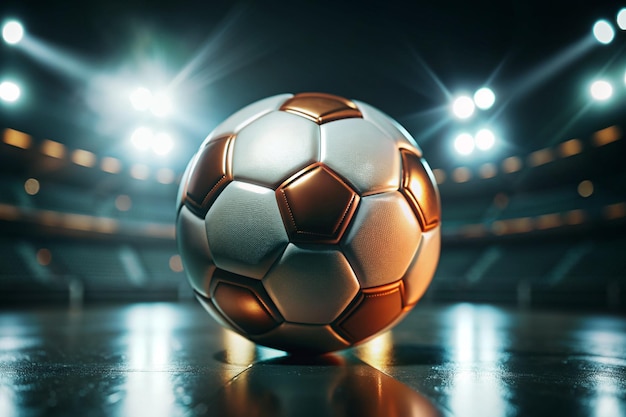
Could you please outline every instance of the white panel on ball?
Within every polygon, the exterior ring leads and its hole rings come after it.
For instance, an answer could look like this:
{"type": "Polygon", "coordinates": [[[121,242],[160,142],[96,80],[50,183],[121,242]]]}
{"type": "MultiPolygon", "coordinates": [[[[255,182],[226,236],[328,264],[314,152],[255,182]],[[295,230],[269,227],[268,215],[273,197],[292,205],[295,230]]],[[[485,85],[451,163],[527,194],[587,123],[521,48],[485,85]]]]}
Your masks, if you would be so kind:
{"type": "Polygon", "coordinates": [[[205,221],[209,245],[213,259],[217,267],[240,275],[261,279],[284,250],[288,242],[288,238],[277,205],[274,191],[267,188],[235,181],[229,184],[218,197],[208,212],[205,221]]]}
{"type": "Polygon", "coordinates": [[[326,249],[305,249],[290,243],[282,257],[262,281],[268,293],[274,301],[286,321],[311,324],[327,324],[333,321],[348,305],[356,295],[359,289],[359,284],[348,262],[342,253],[338,250],[330,248],[326,249]]]}
{"type": "Polygon", "coordinates": [[[441,235],[440,224],[438,226],[426,232],[422,232],[422,238],[417,252],[410,267],[409,267],[403,280],[405,284],[405,301],[407,305],[411,305],[415,303],[420,299],[427,289],[434,275],[439,260],[441,241],[441,235]]]}
{"type": "Polygon", "coordinates": [[[370,121],[397,141],[400,147],[405,147],[414,151],[421,157],[422,156],[422,152],[419,146],[413,137],[405,128],[390,117],[381,111],[368,104],[354,100],[355,103],[361,112],[364,119],[370,121]]]}
{"type": "Polygon", "coordinates": [[[320,144],[319,135],[319,126],[313,122],[302,117],[285,112],[278,111],[267,114],[243,128],[234,141],[233,164],[233,175],[236,180],[247,180],[269,186],[277,185],[299,169],[318,161],[320,144]]]}
{"type": "Polygon", "coordinates": [[[351,118],[331,122],[321,125],[322,152],[321,161],[351,183],[361,195],[372,194],[399,189],[400,180],[400,154],[394,141],[386,134],[371,123],[360,118],[351,118]]]}
{"type": "Polygon", "coordinates": [[[389,192],[362,198],[357,215],[353,220],[349,230],[342,243],[343,250],[351,264],[362,287],[367,288],[388,284],[396,281],[402,278],[410,264],[417,250],[422,232],[418,222],[412,210],[403,195],[399,192],[389,192]]]}
{"type": "Polygon", "coordinates": [[[189,278],[190,283],[194,290],[207,297],[209,293],[209,280],[215,269],[209,249],[204,220],[199,218],[189,211],[187,207],[183,205],[178,216],[176,228],[178,249],[181,254],[181,258],[185,269],[189,278]]]}
{"type": "Polygon", "coordinates": [[[293,96],[293,94],[280,94],[257,101],[239,110],[217,126],[208,136],[205,140],[202,146],[211,139],[226,135],[238,133],[244,127],[260,117],[272,111],[279,109],[284,102],[293,96]]]}

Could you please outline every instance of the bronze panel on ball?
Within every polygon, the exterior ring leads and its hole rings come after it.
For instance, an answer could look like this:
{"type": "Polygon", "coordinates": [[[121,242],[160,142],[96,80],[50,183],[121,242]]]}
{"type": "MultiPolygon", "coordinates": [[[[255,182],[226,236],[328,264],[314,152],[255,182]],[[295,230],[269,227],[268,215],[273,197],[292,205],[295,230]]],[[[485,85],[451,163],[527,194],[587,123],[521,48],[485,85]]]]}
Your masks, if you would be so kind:
{"type": "Polygon", "coordinates": [[[320,125],[331,121],[348,118],[362,118],[361,112],[353,102],[347,99],[342,97],[324,93],[300,93],[286,101],[280,108],[280,110],[296,114],[307,118],[320,125]]]}
{"type": "Polygon", "coordinates": [[[212,298],[219,311],[245,333],[252,335],[257,335],[262,334],[276,327],[279,323],[274,318],[266,305],[259,297],[256,291],[251,288],[229,282],[219,281],[215,287],[212,298]]]}
{"type": "Polygon", "coordinates": [[[441,217],[441,209],[439,196],[435,186],[433,174],[421,158],[408,150],[401,150],[402,160],[402,169],[403,175],[401,192],[405,195],[416,215],[424,231],[429,230],[437,226],[441,217]]]}
{"type": "Polygon", "coordinates": [[[371,288],[363,289],[353,306],[347,310],[347,313],[337,321],[336,330],[340,335],[352,343],[359,342],[377,333],[385,328],[392,323],[401,313],[403,308],[402,281],[397,281],[393,283],[371,288]]]}
{"type": "Polygon", "coordinates": [[[196,164],[188,181],[186,191],[188,199],[189,208],[197,214],[204,216],[208,210],[209,206],[215,199],[219,193],[232,179],[228,155],[230,146],[234,136],[227,136],[210,141],[200,152],[196,159],[196,164]]]}
{"type": "Polygon", "coordinates": [[[329,168],[322,164],[315,164],[286,181],[276,190],[278,205],[291,241],[306,243],[336,243],[340,240],[356,209],[360,198],[356,192],[329,168]]]}

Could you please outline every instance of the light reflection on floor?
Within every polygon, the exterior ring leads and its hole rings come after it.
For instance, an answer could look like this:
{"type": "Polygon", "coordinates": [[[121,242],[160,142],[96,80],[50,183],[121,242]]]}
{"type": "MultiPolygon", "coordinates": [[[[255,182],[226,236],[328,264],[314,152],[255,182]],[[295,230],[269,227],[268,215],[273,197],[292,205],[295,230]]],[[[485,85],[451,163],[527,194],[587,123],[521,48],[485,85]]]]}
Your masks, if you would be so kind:
{"type": "Polygon", "coordinates": [[[517,311],[469,304],[446,306],[419,306],[398,327],[354,349],[317,358],[293,357],[279,351],[263,348],[215,324],[197,304],[162,303],[121,306],[100,306],[72,312],[60,307],[0,312],[0,416],[93,414],[104,415],[196,416],[205,415],[268,416],[272,415],[447,416],[553,415],[562,411],[569,416],[626,416],[626,323],[622,317],[556,312],[517,311]]]}

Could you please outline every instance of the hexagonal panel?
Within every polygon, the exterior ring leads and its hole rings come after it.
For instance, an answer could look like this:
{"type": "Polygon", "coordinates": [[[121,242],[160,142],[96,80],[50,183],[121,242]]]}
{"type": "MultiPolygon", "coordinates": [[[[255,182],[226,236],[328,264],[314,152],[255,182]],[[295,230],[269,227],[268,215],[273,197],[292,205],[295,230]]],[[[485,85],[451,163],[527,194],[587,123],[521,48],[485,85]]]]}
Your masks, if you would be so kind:
{"type": "Polygon", "coordinates": [[[351,264],[362,287],[367,288],[387,284],[398,280],[403,276],[411,262],[418,247],[421,234],[421,230],[414,214],[405,198],[398,192],[390,192],[361,198],[360,207],[348,230],[341,244],[344,252],[351,264]]]}
{"type": "Polygon", "coordinates": [[[187,207],[183,206],[178,214],[176,228],[176,237],[178,248],[186,274],[193,289],[206,297],[209,293],[210,280],[215,268],[209,248],[204,220],[199,218],[189,211],[187,207]]]}
{"type": "Polygon", "coordinates": [[[254,335],[266,333],[280,324],[282,319],[272,304],[260,281],[254,280],[218,269],[215,274],[215,283],[211,290],[211,299],[221,314],[245,335],[254,335]]]}
{"type": "Polygon", "coordinates": [[[424,231],[429,230],[438,225],[441,217],[441,209],[439,193],[436,184],[435,178],[426,161],[415,154],[407,150],[401,150],[403,170],[402,192],[406,197],[418,218],[424,231]]]}
{"type": "Polygon", "coordinates": [[[314,123],[306,119],[284,112],[275,111],[265,115],[249,124],[240,131],[234,143],[233,164],[233,174],[236,179],[270,187],[274,187],[298,170],[319,160],[319,127],[314,123]]]}
{"type": "Polygon", "coordinates": [[[280,110],[293,113],[309,119],[318,124],[321,124],[336,120],[347,118],[362,118],[361,113],[355,104],[351,101],[342,97],[324,93],[301,93],[286,101],[280,108],[280,110]]]}
{"type": "Polygon", "coordinates": [[[362,290],[362,294],[349,310],[339,319],[334,327],[340,335],[352,343],[360,342],[374,335],[392,324],[402,312],[402,280],[397,282],[383,286],[362,290]]]}
{"type": "Polygon", "coordinates": [[[426,291],[435,273],[440,255],[441,239],[441,235],[440,226],[423,233],[421,241],[417,252],[403,279],[404,285],[404,305],[411,305],[416,304],[426,291]]]}
{"type": "Polygon", "coordinates": [[[322,147],[321,161],[346,180],[362,195],[384,192],[398,189],[400,184],[400,157],[395,142],[373,124],[363,119],[344,119],[325,124],[320,126],[322,147]]]}
{"type": "Polygon", "coordinates": [[[422,156],[422,152],[419,146],[413,137],[405,128],[392,118],[383,112],[370,105],[360,101],[355,101],[355,102],[362,113],[364,119],[370,121],[395,140],[399,148],[408,148],[420,156],[422,156]]]}
{"type": "Polygon", "coordinates": [[[348,225],[357,207],[360,197],[342,179],[323,165],[317,164],[302,171],[282,184],[276,191],[277,201],[291,241],[301,242],[337,243],[348,225]]]}
{"type": "Polygon", "coordinates": [[[246,106],[234,113],[216,127],[208,136],[203,143],[203,145],[214,138],[227,135],[236,135],[241,129],[249,124],[253,121],[270,112],[278,110],[282,103],[294,96],[291,94],[281,94],[259,100],[246,106]]]}
{"type": "Polygon", "coordinates": [[[209,246],[216,266],[227,271],[254,278],[261,279],[284,250],[288,242],[288,238],[278,208],[273,190],[233,180],[224,190],[212,205],[205,218],[209,246]]]}
{"type": "Polygon", "coordinates": [[[195,164],[190,172],[186,190],[187,198],[187,204],[190,209],[202,217],[204,216],[213,201],[232,179],[230,171],[229,152],[233,136],[227,136],[210,141],[206,146],[199,151],[195,160],[195,164]]]}
{"type": "Polygon", "coordinates": [[[348,262],[340,251],[331,249],[323,249],[319,247],[307,249],[290,243],[282,257],[263,280],[265,287],[286,321],[307,324],[327,324],[333,321],[349,304],[357,293],[359,288],[359,284],[348,262]]]}
{"type": "Polygon", "coordinates": [[[288,351],[292,353],[315,354],[323,353],[343,349],[349,347],[349,343],[338,335],[329,325],[309,325],[284,322],[274,329],[262,335],[252,337],[251,339],[255,342],[268,347],[288,351]]]}

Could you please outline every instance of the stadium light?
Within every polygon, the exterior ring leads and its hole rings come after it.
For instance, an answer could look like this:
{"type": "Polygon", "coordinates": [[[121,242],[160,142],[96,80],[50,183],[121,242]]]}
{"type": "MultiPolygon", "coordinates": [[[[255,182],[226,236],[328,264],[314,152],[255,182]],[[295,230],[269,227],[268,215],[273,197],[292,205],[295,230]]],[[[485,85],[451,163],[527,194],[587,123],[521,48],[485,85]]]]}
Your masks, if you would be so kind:
{"type": "Polygon", "coordinates": [[[152,150],[158,155],[163,156],[168,154],[173,148],[174,144],[173,140],[169,134],[161,132],[154,136],[152,143],[152,150]]]}
{"type": "Polygon", "coordinates": [[[596,22],[593,27],[593,34],[597,41],[603,44],[607,44],[611,43],[615,36],[615,32],[612,25],[606,20],[603,19],[596,22]]]}
{"type": "Polygon", "coordinates": [[[168,95],[164,93],[158,93],[154,95],[152,102],[150,106],[150,110],[155,116],[160,117],[164,117],[168,115],[172,112],[173,108],[172,103],[168,95]]]}
{"type": "Polygon", "coordinates": [[[468,155],[472,153],[475,147],[474,138],[468,133],[461,133],[455,138],[454,143],[454,147],[457,152],[462,155],[468,155]]]}
{"type": "Polygon", "coordinates": [[[474,102],[477,107],[482,110],[486,110],[492,107],[495,102],[495,94],[490,88],[484,87],[476,91],[474,95],[474,102]]]}
{"type": "Polygon", "coordinates": [[[21,94],[21,90],[19,86],[15,83],[8,81],[4,81],[0,83],[0,100],[11,103],[17,101],[21,94]]]}
{"type": "Polygon", "coordinates": [[[476,147],[481,150],[486,151],[490,149],[494,146],[495,142],[495,136],[492,130],[487,128],[483,128],[476,133],[474,140],[476,147]]]}
{"type": "Polygon", "coordinates": [[[622,30],[626,30],[626,8],[622,8],[617,14],[616,20],[618,27],[622,30]]]}
{"type": "Polygon", "coordinates": [[[141,111],[146,110],[151,106],[152,100],[152,94],[150,90],[144,87],[139,87],[133,91],[129,96],[132,106],[137,110],[141,111]]]}
{"type": "Polygon", "coordinates": [[[455,116],[460,119],[466,119],[472,116],[474,112],[475,108],[474,102],[469,96],[460,96],[455,99],[452,104],[452,111],[455,116]]]}
{"type": "Polygon", "coordinates": [[[590,86],[590,93],[593,99],[597,101],[605,101],[612,97],[613,92],[613,88],[611,84],[604,80],[598,80],[593,82],[590,86]]]}
{"type": "Polygon", "coordinates": [[[139,127],[132,133],[131,137],[131,141],[135,148],[141,151],[145,151],[145,150],[149,149],[152,144],[154,136],[153,132],[150,128],[144,127],[139,127]]]}
{"type": "Polygon", "coordinates": [[[22,25],[18,21],[12,20],[6,23],[3,27],[2,33],[4,41],[9,44],[13,45],[19,43],[22,39],[24,34],[24,30],[22,25]]]}

